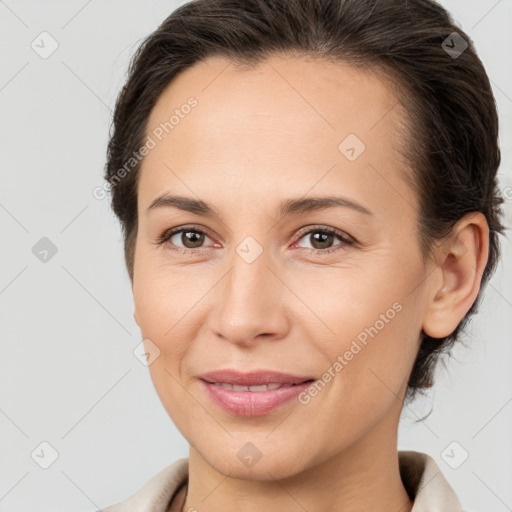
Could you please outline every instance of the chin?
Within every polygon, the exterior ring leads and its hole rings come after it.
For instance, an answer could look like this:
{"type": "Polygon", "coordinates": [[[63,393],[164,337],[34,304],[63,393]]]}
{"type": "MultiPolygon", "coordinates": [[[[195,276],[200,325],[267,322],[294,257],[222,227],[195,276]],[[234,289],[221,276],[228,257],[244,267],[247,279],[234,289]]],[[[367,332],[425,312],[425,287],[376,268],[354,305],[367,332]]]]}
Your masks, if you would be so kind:
{"type": "Polygon", "coordinates": [[[201,455],[212,468],[223,475],[239,479],[257,481],[269,481],[291,477],[307,469],[307,463],[302,449],[294,446],[281,446],[279,451],[267,441],[267,446],[272,446],[272,451],[268,452],[263,446],[263,442],[251,441],[252,436],[247,436],[242,440],[236,440],[224,449],[212,450],[210,446],[205,448],[201,455]],[[260,450],[255,446],[262,446],[260,450]],[[299,458],[298,453],[302,454],[299,458]]]}
{"type": "Polygon", "coordinates": [[[263,457],[251,468],[246,467],[237,460],[225,460],[217,464],[212,464],[215,470],[222,474],[231,478],[254,481],[269,481],[285,479],[292,476],[301,471],[301,468],[295,468],[280,461],[265,461],[263,457]]]}

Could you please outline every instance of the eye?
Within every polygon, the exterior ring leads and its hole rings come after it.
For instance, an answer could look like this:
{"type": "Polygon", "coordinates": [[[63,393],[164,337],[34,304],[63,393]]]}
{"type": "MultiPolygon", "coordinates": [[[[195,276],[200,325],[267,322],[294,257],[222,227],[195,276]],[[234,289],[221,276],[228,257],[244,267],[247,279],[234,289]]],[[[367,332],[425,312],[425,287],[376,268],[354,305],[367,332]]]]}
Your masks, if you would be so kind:
{"type": "MultiPolygon", "coordinates": [[[[210,238],[206,232],[198,226],[191,225],[177,227],[166,230],[156,239],[155,244],[160,245],[170,242],[170,249],[185,253],[205,248],[202,246],[206,238],[210,238]],[[176,237],[174,241],[172,239],[176,237]]],[[[305,231],[301,231],[299,241],[308,236],[313,246],[308,249],[321,254],[327,254],[343,248],[343,247],[356,245],[355,241],[343,232],[327,226],[315,226],[305,231]],[[332,247],[332,242],[336,237],[342,242],[332,247]]],[[[292,247],[298,245],[297,241],[292,247]]]]}
{"type": "Polygon", "coordinates": [[[317,226],[301,233],[300,239],[306,238],[307,236],[313,246],[310,249],[317,253],[326,254],[339,250],[347,246],[354,246],[355,244],[353,239],[341,231],[327,226],[317,226]],[[336,237],[342,242],[332,247],[332,243],[336,237]]]}
{"type": "Polygon", "coordinates": [[[209,238],[206,232],[198,227],[193,225],[189,226],[181,226],[176,228],[172,228],[165,231],[159,236],[155,243],[158,245],[162,245],[169,241],[173,247],[171,248],[180,252],[188,252],[195,249],[202,249],[201,245],[204,243],[205,238],[209,238]],[[180,241],[183,245],[182,246],[178,245],[180,241]],[[174,238],[175,236],[175,240],[171,240],[174,238]]]}

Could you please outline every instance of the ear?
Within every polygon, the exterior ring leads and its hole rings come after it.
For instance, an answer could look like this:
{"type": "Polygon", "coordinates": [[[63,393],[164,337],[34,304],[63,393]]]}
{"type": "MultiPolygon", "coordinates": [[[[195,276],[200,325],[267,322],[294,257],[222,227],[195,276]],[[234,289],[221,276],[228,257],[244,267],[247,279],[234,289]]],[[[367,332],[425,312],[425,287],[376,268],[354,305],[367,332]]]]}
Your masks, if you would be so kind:
{"type": "Polygon", "coordinates": [[[140,328],[140,326],[139,321],[138,321],[136,308],[134,308],[133,316],[135,321],[140,328]]]}
{"type": "Polygon", "coordinates": [[[431,279],[428,302],[423,324],[423,331],[428,335],[435,338],[440,338],[448,336],[452,333],[476,300],[480,287],[482,275],[488,260],[489,242],[489,228],[485,216],[480,212],[470,212],[458,221],[448,239],[442,243],[436,251],[436,259],[437,263],[432,275],[437,275],[438,279],[431,279]]]}

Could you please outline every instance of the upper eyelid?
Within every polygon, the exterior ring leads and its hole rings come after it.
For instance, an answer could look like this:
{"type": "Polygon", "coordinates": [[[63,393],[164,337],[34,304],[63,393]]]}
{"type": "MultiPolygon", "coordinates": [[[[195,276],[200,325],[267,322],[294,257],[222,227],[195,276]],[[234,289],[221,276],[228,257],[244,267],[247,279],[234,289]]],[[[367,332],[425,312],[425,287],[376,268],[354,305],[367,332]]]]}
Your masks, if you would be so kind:
{"type": "MultiPolygon", "coordinates": [[[[314,225],[306,226],[300,229],[295,237],[293,244],[295,244],[306,235],[315,231],[323,231],[330,232],[344,242],[347,243],[357,244],[358,243],[356,239],[344,231],[330,226],[329,225],[314,225]]],[[[163,232],[160,238],[164,239],[167,235],[167,242],[170,237],[187,230],[194,231],[198,231],[203,233],[210,238],[213,239],[208,229],[202,226],[192,224],[190,225],[177,226],[176,228],[171,228],[163,232]]],[[[205,249],[205,247],[194,249],[187,249],[191,251],[205,249]]]]}
{"type": "Polygon", "coordinates": [[[342,230],[332,227],[324,225],[311,225],[300,229],[297,233],[297,236],[301,238],[305,235],[311,232],[317,231],[321,232],[322,231],[330,232],[335,235],[344,238],[348,238],[352,240],[352,237],[347,233],[342,230]]]}

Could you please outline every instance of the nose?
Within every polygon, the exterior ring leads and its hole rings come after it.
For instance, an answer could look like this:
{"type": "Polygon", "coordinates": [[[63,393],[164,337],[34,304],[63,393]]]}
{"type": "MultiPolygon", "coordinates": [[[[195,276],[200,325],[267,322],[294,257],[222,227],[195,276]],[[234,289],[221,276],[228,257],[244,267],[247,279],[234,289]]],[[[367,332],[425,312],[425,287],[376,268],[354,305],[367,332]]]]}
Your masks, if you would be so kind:
{"type": "Polygon", "coordinates": [[[261,343],[264,339],[271,340],[283,339],[289,327],[289,320],[284,302],[288,293],[284,284],[278,277],[276,271],[269,266],[269,260],[262,254],[254,261],[249,263],[235,253],[233,257],[230,269],[218,285],[214,308],[209,318],[210,328],[216,336],[238,345],[248,347],[261,343]]]}

